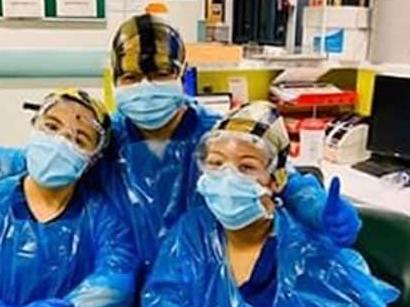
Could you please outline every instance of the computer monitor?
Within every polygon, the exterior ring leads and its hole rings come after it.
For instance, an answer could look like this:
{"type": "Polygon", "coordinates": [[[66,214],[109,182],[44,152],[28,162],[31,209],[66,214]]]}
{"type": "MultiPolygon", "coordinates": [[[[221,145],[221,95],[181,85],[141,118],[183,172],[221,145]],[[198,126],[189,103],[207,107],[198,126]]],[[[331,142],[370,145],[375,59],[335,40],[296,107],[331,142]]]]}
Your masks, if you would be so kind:
{"type": "Polygon", "coordinates": [[[367,147],[372,153],[371,158],[353,165],[353,168],[371,175],[378,177],[395,173],[410,172],[410,77],[405,77],[381,75],[376,77],[374,95],[373,93],[372,114],[367,147]]]}
{"type": "Polygon", "coordinates": [[[373,97],[371,126],[369,132],[368,149],[374,153],[379,155],[398,158],[410,161],[410,78],[390,76],[377,76],[375,84],[375,89],[373,97]]]}

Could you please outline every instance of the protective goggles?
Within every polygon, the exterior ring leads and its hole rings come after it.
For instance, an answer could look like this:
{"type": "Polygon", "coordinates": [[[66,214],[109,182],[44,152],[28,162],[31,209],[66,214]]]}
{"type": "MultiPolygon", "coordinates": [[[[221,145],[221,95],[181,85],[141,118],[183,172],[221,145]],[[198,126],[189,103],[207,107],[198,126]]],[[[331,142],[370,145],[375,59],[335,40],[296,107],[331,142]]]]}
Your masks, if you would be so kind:
{"type": "Polygon", "coordinates": [[[247,176],[254,177],[273,173],[277,162],[277,154],[273,153],[269,146],[259,137],[248,133],[220,130],[215,130],[206,134],[201,140],[197,148],[196,154],[196,158],[199,166],[202,171],[217,171],[229,167],[236,170],[240,173],[247,176]],[[253,147],[252,153],[246,150],[249,146],[253,147]]]}
{"type": "MultiPolygon", "coordinates": [[[[100,153],[106,142],[107,135],[105,130],[101,125],[94,117],[85,115],[77,115],[74,121],[69,122],[48,113],[52,106],[61,101],[58,100],[56,101],[51,101],[47,102],[39,108],[39,113],[35,118],[33,124],[34,128],[49,135],[64,137],[77,149],[82,153],[90,157],[96,156],[100,153]]],[[[25,106],[27,109],[27,104],[25,106]]]]}

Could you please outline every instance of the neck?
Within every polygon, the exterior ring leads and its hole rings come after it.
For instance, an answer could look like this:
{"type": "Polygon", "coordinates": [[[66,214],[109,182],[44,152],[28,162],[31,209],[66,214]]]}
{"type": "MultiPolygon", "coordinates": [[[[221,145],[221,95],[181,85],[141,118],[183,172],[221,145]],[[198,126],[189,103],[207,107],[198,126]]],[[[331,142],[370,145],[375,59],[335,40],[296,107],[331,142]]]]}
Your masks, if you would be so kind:
{"type": "Polygon", "coordinates": [[[258,221],[243,229],[237,230],[235,231],[225,230],[229,244],[238,248],[242,249],[251,248],[263,244],[267,238],[271,234],[272,228],[272,221],[269,219],[262,219],[258,221]]]}
{"type": "Polygon", "coordinates": [[[54,218],[66,208],[74,193],[75,184],[60,188],[52,189],[41,186],[28,176],[24,181],[24,190],[28,205],[32,213],[38,221],[42,222],[46,222],[54,218]]]}
{"type": "Polygon", "coordinates": [[[159,129],[155,130],[147,130],[141,129],[141,132],[144,138],[148,140],[155,140],[162,141],[170,139],[174,132],[177,128],[181,121],[187,109],[186,107],[182,107],[177,113],[169,123],[159,129]]]}

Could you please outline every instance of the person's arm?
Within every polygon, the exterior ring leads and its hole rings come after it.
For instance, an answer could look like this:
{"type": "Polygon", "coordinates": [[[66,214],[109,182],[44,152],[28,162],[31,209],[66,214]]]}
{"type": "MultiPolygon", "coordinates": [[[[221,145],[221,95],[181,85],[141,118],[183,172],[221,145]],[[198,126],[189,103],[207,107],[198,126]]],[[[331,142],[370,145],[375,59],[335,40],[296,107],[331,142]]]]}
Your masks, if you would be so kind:
{"type": "Polygon", "coordinates": [[[190,249],[187,243],[186,235],[183,228],[186,221],[181,220],[172,230],[162,245],[158,256],[152,271],[145,286],[142,296],[142,306],[147,307],[161,306],[172,307],[177,307],[192,306],[192,287],[195,280],[192,273],[194,269],[194,265],[190,259],[193,259],[195,251],[190,249]]]}
{"type": "MultiPolygon", "coordinates": [[[[88,248],[96,248],[96,251],[91,250],[90,257],[95,253],[95,268],[93,273],[88,276],[74,289],[63,298],[49,298],[42,300],[31,302],[24,307],[100,307],[115,306],[122,307],[131,306],[134,297],[136,269],[137,266],[136,255],[131,235],[127,228],[123,225],[112,211],[106,205],[89,210],[91,227],[91,232],[95,239],[95,245],[88,248]]],[[[0,300],[0,307],[22,307],[24,306],[2,306],[0,300]]]]}
{"type": "Polygon", "coordinates": [[[289,168],[289,176],[288,183],[281,195],[285,204],[289,210],[298,220],[307,225],[330,236],[334,242],[341,246],[350,246],[355,242],[361,228],[361,222],[357,210],[350,201],[340,196],[340,183],[338,179],[333,179],[329,193],[325,190],[316,177],[310,174],[302,175],[294,169],[289,168]],[[338,182],[336,187],[334,184],[335,180],[338,182]]]}
{"type": "Polygon", "coordinates": [[[295,169],[289,165],[287,166],[288,176],[288,181],[280,196],[281,196],[287,209],[299,220],[305,224],[316,229],[320,229],[322,225],[322,221],[321,219],[326,202],[327,194],[325,190],[316,177],[311,174],[302,175],[295,169]]]}
{"type": "Polygon", "coordinates": [[[127,227],[120,222],[120,221],[107,205],[100,208],[93,221],[94,226],[96,250],[95,257],[95,271],[63,299],[77,306],[85,307],[112,306],[124,307],[131,305],[134,296],[136,269],[138,265],[136,253],[133,243],[133,239],[131,233],[127,227]]]}

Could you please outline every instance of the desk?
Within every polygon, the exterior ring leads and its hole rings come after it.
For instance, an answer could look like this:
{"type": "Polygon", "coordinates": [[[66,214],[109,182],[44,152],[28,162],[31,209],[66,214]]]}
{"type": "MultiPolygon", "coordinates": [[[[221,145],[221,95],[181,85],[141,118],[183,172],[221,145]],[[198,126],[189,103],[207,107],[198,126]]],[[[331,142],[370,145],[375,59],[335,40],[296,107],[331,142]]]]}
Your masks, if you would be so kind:
{"type": "MultiPolygon", "coordinates": [[[[400,189],[390,186],[380,180],[380,179],[354,169],[349,165],[339,165],[327,161],[323,161],[321,167],[323,173],[325,178],[325,186],[328,188],[333,177],[338,176],[341,181],[341,191],[343,195],[352,200],[357,206],[366,207],[376,207],[390,211],[398,212],[406,215],[410,217],[410,188],[400,189]]],[[[290,160],[295,165],[303,165],[296,160],[290,160]]]]}
{"type": "Polygon", "coordinates": [[[410,188],[400,189],[389,185],[383,182],[378,178],[359,171],[352,168],[348,165],[339,165],[324,161],[321,168],[325,178],[325,184],[328,188],[331,180],[334,176],[338,176],[341,180],[341,189],[343,194],[359,206],[364,206],[368,207],[375,206],[383,208],[387,210],[403,213],[410,216],[410,188]]]}

